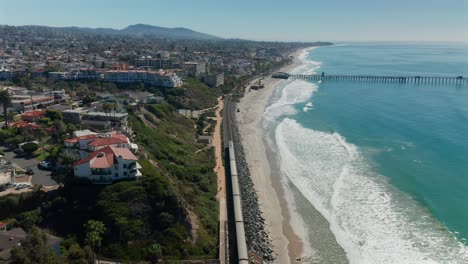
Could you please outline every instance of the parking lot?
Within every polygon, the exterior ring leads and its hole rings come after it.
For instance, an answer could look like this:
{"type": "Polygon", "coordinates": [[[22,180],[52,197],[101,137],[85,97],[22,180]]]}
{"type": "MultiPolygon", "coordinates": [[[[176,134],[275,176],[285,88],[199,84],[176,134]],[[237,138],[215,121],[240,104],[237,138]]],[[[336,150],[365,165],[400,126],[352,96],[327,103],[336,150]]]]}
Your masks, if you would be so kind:
{"type": "Polygon", "coordinates": [[[16,157],[16,154],[10,151],[7,151],[4,147],[0,148],[4,151],[4,158],[12,162],[15,166],[20,168],[25,171],[30,167],[34,173],[31,179],[31,183],[37,185],[41,185],[47,187],[52,187],[58,185],[51,177],[51,171],[39,169],[37,165],[39,163],[35,159],[31,158],[23,157],[16,157]]]}

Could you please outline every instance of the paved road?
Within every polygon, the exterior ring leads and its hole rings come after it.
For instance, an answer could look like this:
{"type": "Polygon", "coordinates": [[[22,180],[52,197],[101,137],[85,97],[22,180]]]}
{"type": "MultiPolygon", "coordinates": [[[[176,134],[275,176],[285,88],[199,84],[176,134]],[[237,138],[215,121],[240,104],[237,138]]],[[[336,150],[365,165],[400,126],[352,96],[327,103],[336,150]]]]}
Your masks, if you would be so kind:
{"type": "Polygon", "coordinates": [[[20,168],[24,170],[30,168],[35,172],[32,176],[31,182],[38,185],[49,186],[47,187],[58,185],[51,177],[51,171],[42,170],[37,167],[38,162],[32,158],[15,158],[16,154],[12,152],[7,152],[4,147],[1,148],[4,152],[4,158],[10,161],[15,165],[20,168]]]}

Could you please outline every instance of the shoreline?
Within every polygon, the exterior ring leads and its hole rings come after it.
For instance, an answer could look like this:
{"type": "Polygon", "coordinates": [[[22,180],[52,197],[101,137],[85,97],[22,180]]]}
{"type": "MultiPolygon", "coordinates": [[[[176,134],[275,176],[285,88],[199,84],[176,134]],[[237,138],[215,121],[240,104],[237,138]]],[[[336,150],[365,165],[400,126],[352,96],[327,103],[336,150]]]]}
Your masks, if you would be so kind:
{"type": "MultiPolygon", "coordinates": [[[[258,197],[258,203],[265,221],[265,228],[270,237],[273,248],[276,263],[294,263],[298,260],[310,255],[310,246],[305,228],[300,216],[294,206],[294,197],[290,190],[284,190],[288,187],[286,182],[280,178],[276,166],[269,166],[275,162],[269,153],[264,131],[262,125],[263,115],[270,101],[277,86],[282,80],[269,78],[258,77],[249,82],[253,84],[260,78],[265,87],[263,89],[246,91],[244,96],[237,105],[240,112],[236,113],[237,126],[241,135],[241,139],[254,187],[258,197]]],[[[294,58],[293,63],[282,67],[279,71],[287,72],[305,65],[303,60],[298,56],[311,48],[298,49],[291,54],[294,58]]]]}

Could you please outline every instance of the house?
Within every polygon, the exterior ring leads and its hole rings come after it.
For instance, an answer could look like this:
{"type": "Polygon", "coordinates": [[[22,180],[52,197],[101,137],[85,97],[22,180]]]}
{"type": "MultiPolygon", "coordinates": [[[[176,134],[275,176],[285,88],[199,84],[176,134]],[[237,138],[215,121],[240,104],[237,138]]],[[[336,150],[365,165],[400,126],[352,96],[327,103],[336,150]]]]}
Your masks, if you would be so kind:
{"type": "Polygon", "coordinates": [[[128,141],[117,137],[108,137],[106,138],[98,138],[88,143],[88,150],[91,151],[96,151],[105,147],[110,146],[122,148],[129,148],[128,141]]]}
{"type": "Polygon", "coordinates": [[[93,152],[98,150],[107,146],[112,146],[122,148],[132,148],[132,144],[126,135],[119,133],[115,131],[104,133],[99,134],[89,131],[91,133],[86,133],[82,131],[77,131],[73,134],[77,134],[79,132],[80,136],[64,140],[65,146],[69,148],[75,147],[81,150],[85,150],[93,152]]]}
{"type": "MultiPolygon", "coordinates": [[[[21,242],[26,238],[27,234],[22,228],[14,228],[8,231],[5,224],[0,222],[0,260],[7,263],[11,256],[12,249],[16,246],[21,246],[21,242]]],[[[46,245],[50,248],[57,254],[59,251],[59,247],[62,239],[52,235],[46,233],[46,245]]]]}
{"type": "Polygon", "coordinates": [[[87,150],[88,148],[88,144],[97,138],[98,138],[98,135],[96,134],[87,134],[89,135],[85,135],[73,138],[67,139],[64,142],[65,147],[70,147],[68,148],[75,147],[76,147],[80,149],[81,150],[87,150]]]}
{"type": "Polygon", "coordinates": [[[74,164],[74,175],[78,178],[86,178],[96,184],[109,184],[116,180],[127,179],[135,179],[143,175],[139,170],[141,167],[138,163],[137,157],[127,148],[119,148],[111,146],[107,146],[92,153],[87,158],[80,160],[74,164]]]}
{"type": "Polygon", "coordinates": [[[89,128],[103,131],[108,130],[114,129],[119,130],[127,130],[127,123],[128,113],[116,113],[94,112],[87,112],[82,114],[81,120],[81,124],[89,128]]]}
{"type": "Polygon", "coordinates": [[[33,111],[27,112],[21,115],[21,119],[24,121],[29,122],[35,122],[41,118],[44,117],[45,113],[45,111],[41,110],[35,110],[33,111]]]}

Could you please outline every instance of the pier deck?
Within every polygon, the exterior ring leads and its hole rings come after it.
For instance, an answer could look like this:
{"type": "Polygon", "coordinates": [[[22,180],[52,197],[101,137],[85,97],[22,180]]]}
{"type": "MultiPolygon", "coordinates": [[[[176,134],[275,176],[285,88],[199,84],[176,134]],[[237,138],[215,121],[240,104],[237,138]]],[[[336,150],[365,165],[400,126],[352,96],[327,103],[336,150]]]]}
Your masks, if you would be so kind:
{"type": "Polygon", "coordinates": [[[302,75],[297,75],[285,73],[277,73],[272,75],[272,78],[289,79],[299,79],[319,81],[351,81],[368,82],[397,83],[420,84],[445,84],[449,85],[453,84],[458,85],[464,84],[468,84],[468,79],[462,76],[450,77],[442,77],[420,76],[386,76],[364,75],[327,75],[323,73],[322,74],[302,75]]]}

